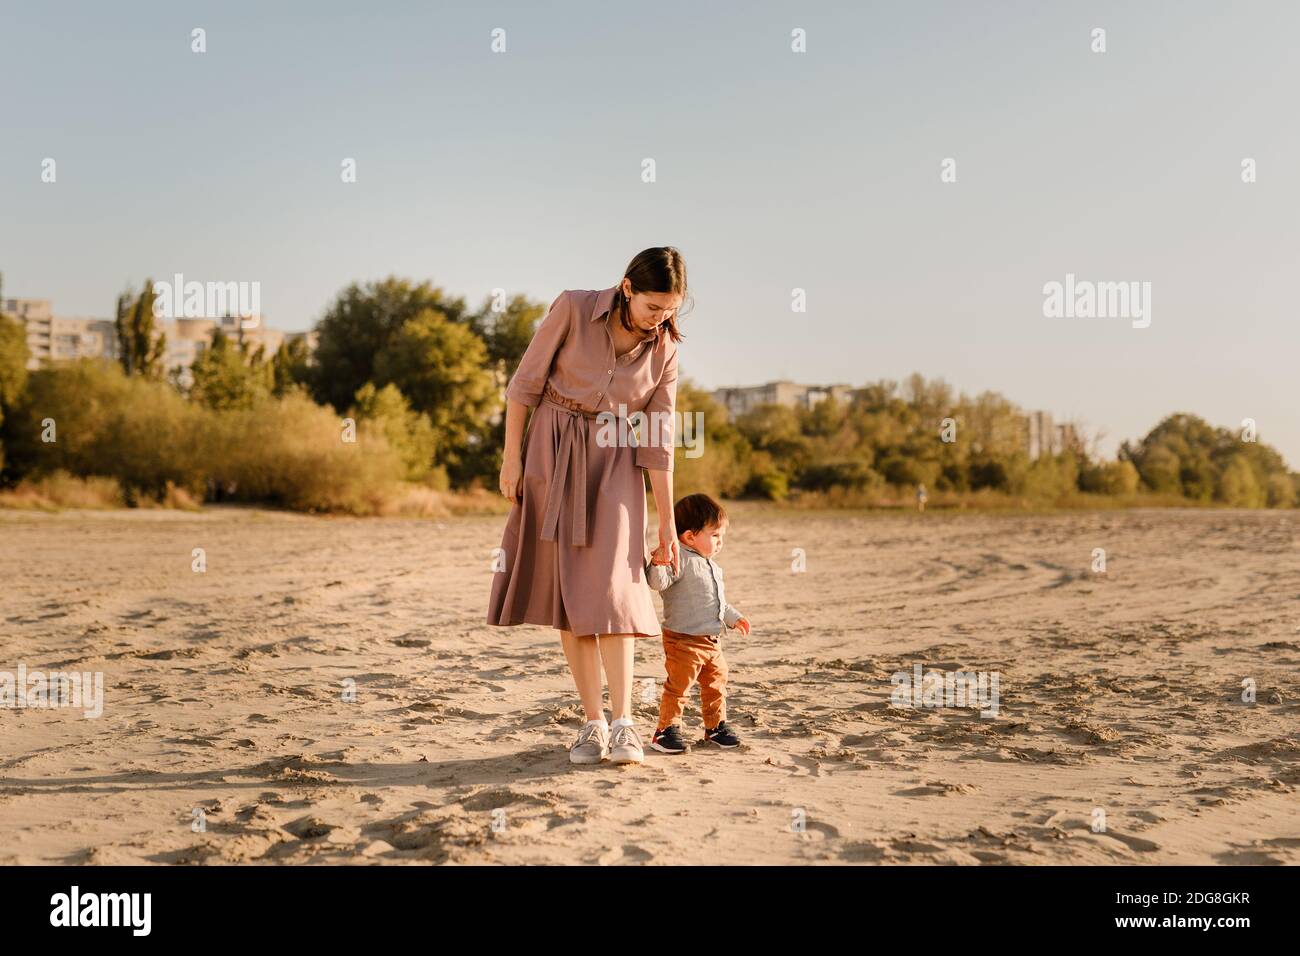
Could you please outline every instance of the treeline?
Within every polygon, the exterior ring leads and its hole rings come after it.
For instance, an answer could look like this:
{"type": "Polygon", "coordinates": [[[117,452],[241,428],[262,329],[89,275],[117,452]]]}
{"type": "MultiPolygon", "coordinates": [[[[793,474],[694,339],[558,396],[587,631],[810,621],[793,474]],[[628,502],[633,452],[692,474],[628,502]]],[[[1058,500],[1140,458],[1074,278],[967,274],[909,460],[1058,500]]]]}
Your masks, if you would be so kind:
{"type": "MultiPolygon", "coordinates": [[[[236,335],[217,333],[188,371],[167,368],[152,308],[152,283],[123,294],[116,304],[119,361],[85,360],[28,370],[24,329],[17,320],[0,316],[0,484],[11,487],[69,477],[108,483],[125,504],[237,499],[311,511],[386,513],[416,490],[495,489],[501,459],[503,390],[545,309],[521,296],[485,300],[477,309],[431,285],[390,278],[344,288],[317,325],[314,351],[301,338],[288,340],[271,354],[236,335]]],[[[1138,443],[1123,445],[1117,460],[1103,460],[1077,438],[1055,454],[1029,459],[1023,412],[1000,395],[956,396],[946,384],[914,377],[904,384],[879,382],[860,389],[851,402],[824,401],[807,410],[765,405],[733,421],[707,393],[684,382],[679,391],[679,412],[704,414],[704,455],[678,449],[678,491],[850,505],[908,499],[918,484],[936,496],[993,495],[1050,503],[1081,495],[1213,502],[1245,507],[1293,507],[1300,498],[1300,476],[1289,472],[1276,451],[1187,415],[1172,415],[1138,443]]]]}
{"type": "Polygon", "coordinates": [[[706,489],[727,496],[748,496],[779,500],[795,496],[835,505],[909,500],[917,486],[963,501],[982,494],[1061,504],[1084,494],[1122,500],[1149,496],[1153,503],[1171,503],[1171,499],[1245,507],[1294,507],[1300,499],[1300,474],[1289,472],[1283,459],[1273,448],[1187,414],[1170,415],[1138,443],[1124,442],[1115,461],[1102,459],[1084,436],[1067,432],[1058,451],[1031,459],[1028,452],[1027,415],[998,393],[988,392],[973,398],[954,394],[947,384],[913,375],[905,384],[883,381],[859,389],[850,403],[827,399],[806,410],[766,404],[732,420],[710,394],[688,386],[679,390],[678,405],[685,412],[703,412],[706,454],[692,459],[678,452],[678,485],[691,490],[706,489]]]}
{"type": "Polygon", "coordinates": [[[303,339],[289,339],[270,355],[241,336],[218,331],[186,373],[164,367],[165,349],[153,315],[151,281],[117,301],[118,362],[85,359],[25,371],[28,354],[21,322],[0,316],[0,481],[8,487],[59,475],[113,479],[126,504],[176,499],[262,502],[301,510],[375,513],[387,510],[413,486],[435,491],[479,485],[493,489],[500,461],[501,423],[495,420],[503,385],[519,360],[544,309],[521,296],[483,303],[476,311],[429,284],[392,279],[345,288],[316,327],[317,347],[311,355],[303,339]]]}

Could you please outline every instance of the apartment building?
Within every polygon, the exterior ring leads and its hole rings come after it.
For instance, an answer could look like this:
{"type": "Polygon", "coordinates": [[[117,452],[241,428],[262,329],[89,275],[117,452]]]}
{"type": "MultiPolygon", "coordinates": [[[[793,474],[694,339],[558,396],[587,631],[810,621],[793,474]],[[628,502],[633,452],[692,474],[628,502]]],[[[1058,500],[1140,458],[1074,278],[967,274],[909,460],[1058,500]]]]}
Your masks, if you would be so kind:
{"type": "MultiPolygon", "coordinates": [[[[93,357],[116,360],[119,356],[114,319],[82,317],[61,317],[53,314],[51,299],[0,299],[0,310],[16,317],[25,324],[30,355],[28,366],[32,370],[48,362],[93,357]]],[[[180,381],[185,385],[190,381],[189,369],[193,362],[210,344],[217,328],[221,328],[231,338],[249,343],[251,347],[264,346],[268,359],[286,340],[305,339],[311,348],[315,345],[315,332],[289,333],[268,327],[258,316],[244,321],[234,317],[219,319],[198,319],[184,318],[156,321],[157,331],[165,336],[164,365],[168,371],[179,370],[180,381]]]]}
{"type": "Polygon", "coordinates": [[[1036,459],[1043,456],[1060,454],[1065,451],[1078,448],[1081,438],[1073,423],[1056,424],[1051,414],[1044,411],[1036,411],[1025,414],[1025,447],[1030,459],[1036,459]]]}
{"type": "Polygon", "coordinates": [[[784,380],[751,387],[718,388],[713,393],[713,398],[725,407],[732,418],[742,415],[761,405],[774,404],[794,408],[810,408],[826,398],[832,398],[846,403],[852,400],[857,389],[847,385],[804,385],[784,380]]]}

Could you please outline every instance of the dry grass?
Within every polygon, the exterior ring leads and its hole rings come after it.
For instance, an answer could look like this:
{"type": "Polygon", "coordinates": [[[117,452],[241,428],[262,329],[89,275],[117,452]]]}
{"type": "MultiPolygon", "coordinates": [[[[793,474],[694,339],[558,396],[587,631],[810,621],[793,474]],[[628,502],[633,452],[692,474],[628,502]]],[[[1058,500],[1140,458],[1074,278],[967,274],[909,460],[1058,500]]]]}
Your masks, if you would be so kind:
{"type": "Polygon", "coordinates": [[[13,489],[0,491],[0,507],[19,510],[55,511],[65,508],[100,510],[125,506],[121,487],[115,479],[102,477],[78,478],[60,470],[45,477],[21,482],[13,489]]]}

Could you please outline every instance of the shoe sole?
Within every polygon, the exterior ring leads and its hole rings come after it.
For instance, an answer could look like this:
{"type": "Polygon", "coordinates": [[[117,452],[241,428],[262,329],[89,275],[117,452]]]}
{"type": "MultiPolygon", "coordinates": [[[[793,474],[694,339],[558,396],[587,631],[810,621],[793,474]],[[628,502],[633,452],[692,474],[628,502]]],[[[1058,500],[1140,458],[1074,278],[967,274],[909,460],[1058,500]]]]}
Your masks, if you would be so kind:
{"type": "Polygon", "coordinates": [[[609,759],[616,764],[621,764],[642,763],[644,759],[644,754],[622,757],[617,757],[611,754],[609,759]]]}
{"type": "Polygon", "coordinates": [[[593,765],[601,763],[609,757],[606,753],[594,759],[587,756],[578,756],[570,752],[570,763],[577,765],[593,765]]]}
{"type": "Polygon", "coordinates": [[[723,749],[735,749],[741,745],[739,742],[735,744],[724,744],[710,738],[705,738],[705,742],[713,744],[723,749]]]}
{"type": "Polygon", "coordinates": [[[654,749],[662,753],[675,755],[685,753],[690,748],[686,747],[677,750],[664,747],[656,742],[652,741],[650,746],[654,749]]]}

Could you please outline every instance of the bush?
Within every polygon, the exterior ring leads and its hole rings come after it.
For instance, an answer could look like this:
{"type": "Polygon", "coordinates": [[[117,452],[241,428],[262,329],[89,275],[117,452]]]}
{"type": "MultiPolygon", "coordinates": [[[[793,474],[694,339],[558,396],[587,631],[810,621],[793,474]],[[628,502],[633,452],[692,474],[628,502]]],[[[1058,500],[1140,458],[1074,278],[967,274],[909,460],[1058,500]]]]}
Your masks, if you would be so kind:
{"type": "Polygon", "coordinates": [[[1079,489],[1086,492],[1118,496],[1132,495],[1136,492],[1141,479],[1136,468],[1130,461],[1109,461],[1086,466],[1082,469],[1079,476],[1079,489]]]}
{"type": "Polygon", "coordinates": [[[296,390],[280,400],[264,396],[249,408],[215,411],[186,400],[168,385],[127,376],[116,365],[86,360],[32,372],[26,392],[7,424],[13,468],[35,480],[61,472],[80,478],[101,477],[116,480],[128,505],[152,500],[185,507],[212,485],[233,489],[233,498],[310,511],[379,512],[407,470],[400,454],[390,446],[379,423],[360,421],[353,443],[343,441],[343,423],[329,408],[318,406],[296,390]],[[41,441],[46,428],[53,430],[54,442],[41,441]]]}
{"type": "Polygon", "coordinates": [[[798,484],[801,489],[812,491],[828,491],[836,488],[854,492],[881,490],[885,483],[883,478],[869,467],[865,462],[858,460],[839,460],[835,461],[819,462],[806,466],[800,474],[798,484]]]}
{"type": "Polygon", "coordinates": [[[1238,455],[1232,457],[1217,479],[1216,496],[1219,500],[1234,507],[1259,508],[1266,504],[1266,492],[1257,479],[1253,469],[1244,457],[1238,455]]]}
{"type": "MultiPolygon", "coordinates": [[[[354,417],[374,423],[381,430],[390,446],[399,454],[404,466],[404,477],[414,482],[429,477],[432,469],[432,461],[437,445],[437,436],[432,423],[426,414],[415,412],[397,387],[389,383],[379,390],[370,382],[357,391],[354,417]]],[[[434,483],[446,485],[446,471],[441,467],[434,483]]]]}
{"type": "Polygon", "coordinates": [[[78,477],[101,476],[117,479],[128,502],[141,495],[162,497],[170,485],[194,491],[202,488],[205,471],[204,441],[209,415],[163,383],[128,377],[116,365],[89,359],[32,371],[25,392],[6,425],[12,471],[39,478],[61,470],[78,477]]]}
{"type": "Polygon", "coordinates": [[[53,510],[61,508],[102,509],[121,507],[125,502],[117,480],[110,478],[77,478],[59,469],[44,477],[23,481],[11,490],[0,492],[0,505],[7,508],[53,510]]]}
{"type": "Polygon", "coordinates": [[[233,485],[233,498],[246,501],[265,502],[291,509],[318,512],[338,511],[359,514],[378,514],[398,491],[398,484],[405,467],[399,454],[388,443],[381,428],[371,422],[358,422],[354,441],[345,441],[343,423],[330,408],[319,406],[296,391],[278,400],[268,399],[250,409],[229,411],[217,417],[219,432],[213,472],[216,480],[233,485]]]}
{"type": "Polygon", "coordinates": [[[1267,506],[1271,508],[1289,508],[1295,506],[1297,499],[1297,486],[1300,485],[1300,481],[1293,481],[1291,476],[1280,474],[1274,474],[1269,476],[1266,488],[1267,506]]]}

